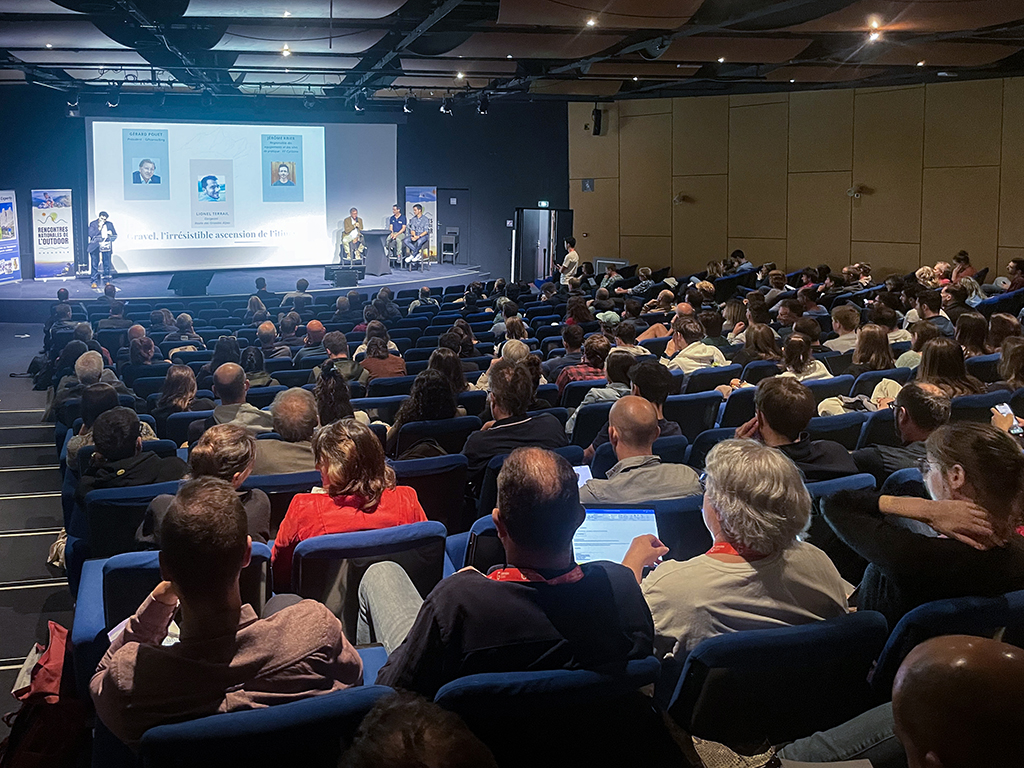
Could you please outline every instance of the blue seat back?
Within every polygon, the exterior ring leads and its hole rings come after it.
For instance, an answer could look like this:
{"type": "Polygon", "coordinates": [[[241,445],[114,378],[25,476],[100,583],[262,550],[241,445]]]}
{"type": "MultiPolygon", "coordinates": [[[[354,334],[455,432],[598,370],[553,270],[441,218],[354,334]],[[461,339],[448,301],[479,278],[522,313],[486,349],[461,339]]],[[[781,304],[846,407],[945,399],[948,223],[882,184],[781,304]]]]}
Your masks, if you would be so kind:
{"type": "Polygon", "coordinates": [[[195,421],[203,421],[213,417],[214,410],[205,411],[185,412],[170,414],[167,418],[165,424],[165,433],[161,437],[171,440],[178,446],[188,441],[188,429],[190,424],[195,421]]]}
{"type": "Polygon", "coordinates": [[[155,376],[151,377],[136,378],[130,386],[137,396],[141,399],[145,400],[151,395],[161,391],[165,381],[165,376],[155,376]]]}
{"type": "Polygon", "coordinates": [[[717,386],[729,384],[732,380],[740,378],[743,368],[737,364],[718,367],[700,369],[692,373],[687,377],[683,394],[689,394],[714,390],[717,386]]]}
{"type": "Polygon", "coordinates": [[[162,483],[142,486],[102,489],[91,491],[85,496],[85,512],[87,521],[90,556],[102,558],[137,550],[135,534],[142,521],[149,504],[157,495],[177,493],[178,481],[162,483]]]}
{"type": "Polygon", "coordinates": [[[991,383],[999,380],[999,374],[998,369],[1001,355],[998,353],[987,355],[980,355],[969,358],[965,361],[967,373],[976,377],[984,382],[991,383]]]}
{"type": "Polygon", "coordinates": [[[383,397],[370,397],[352,398],[351,403],[354,410],[363,410],[372,419],[393,423],[396,413],[403,402],[409,397],[408,393],[383,397]]]}
{"type": "Polygon", "coordinates": [[[456,565],[471,566],[485,574],[493,567],[507,563],[504,548],[497,534],[497,530],[491,514],[486,514],[475,521],[470,528],[464,563],[456,565]]]}
{"type": "Polygon", "coordinates": [[[250,388],[246,394],[246,401],[255,407],[261,409],[269,407],[278,393],[285,391],[288,388],[284,386],[267,386],[263,387],[256,387],[250,388]]]}
{"type": "Polygon", "coordinates": [[[873,490],[876,484],[874,476],[866,473],[863,473],[831,480],[807,483],[806,487],[811,496],[812,503],[816,503],[820,499],[827,498],[841,491],[873,490]]]}
{"type": "MultiPolygon", "coordinates": [[[[322,481],[319,471],[307,471],[303,472],[274,475],[257,475],[248,477],[241,486],[242,489],[258,489],[266,493],[270,501],[271,509],[271,531],[276,530],[285,515],[293,497],[297,494],[310,492],[314,486],[319,486],[322,481]]],[[[278,585],[278,591],[285,591],[289,585],[278,585]]]]}
{"type": "Polygon", "coordinates": [[[408,395],[415,380],[416,376],[400,376],[398,377],[387,377],[374,379],[369,382],[367,388],[367,396],[372,398],[375,397],[386,397],[400,395],[408,395]]]}
{"type": "Polygon", "coordinates": [[[742,425],[754,417],[756,410],[755,405],[756,387],[743,387],[733,391],[727,400],[721,415],[720,426],[734,428],[742,425]]]}
{"type": "Polygon", "coordinates": [[[420,441],[428,438],[436,441],[449,454],[460,453],[468,436],[482,427],[482,422],[478,416],[469,415],[455,418],[429,421],[410,422],[401,426],[399,430],[396,453],[399,456],[420,441]]]}
{"type": "Polygon", "coordinates": [[[875,702],[867,679],[871,666],[886,641],[887,627],[884,617],[876,612],[863,611],[801,626],[728,633],[704,640],[688,656],[668,710],[673,719],[694,736],[722,743],[746,754],[761,746],[788,742],[841,724],[872,707],[875,702]]]}
{"type": "Polygon", "coordinates": [[[750,384],[755,385],[763,379],[776,375],[780,372],[779,362],[772,360],[756,360],[746,364],[740,377],[742,381],[750,384]]]}
{"type": "MultiPolygon", "coordinates": [[[[491,458],[486,468],[480,489],[477,510],[477,516],[489,515],[497,504],[497,478],[507,454],[501,454],[491,458]]],[[[584,464],[584,448],[574,445],[570,445],[560,448],[553,451],[575,466],[580,466],[584,464]]]]}
{"type": "Polygon", "coordinates": [[[694,440],[688,451],[686,463],[698,471],[703,469],[707,455],[716,444],[724,440],[731,439],[735,436],[735,430],[732,426],[707,430],[699,434],[694,440]]]}
{"type": "Polygon", "coordinates": [[[299,765],[310,768],[332,768],[337,765],[342,745],[351,743],[361,722],[377,701],[394,693],[387,686],[365,685],[269,707],[216,714],[195,720],[152,728],[144,734],[140,746],[142,765],[146,768],[176,768],[187,765],[243,765],[255,768],[289,765],[299,765]]]}
{"type": "Polygon", "coordinates": [[[915,467],[898,470],[890,475],[883,483],[880,490],[882,495],[901,496],[925,498],[930,498],[920,470],[915,467]]]}
{"type": "Polygon", "coordinates": [[[603,387],[608,384],[605,378],[569,382],[565,387],[562,393],[560,405],[566,408],[575,408],[579,407],[587,392],[591,389],[597,387],[603,387]]]}
{"type": "Polygon", "coordinates": [[[913,372],[910,368],[894,368],[878,371],[869,371],[859,375],[854,382],[848,396],[855,397],[862,394],[870,396],[877,385],[884,379],[890,379],[902,385],[908,382],[913,372]]]}
{"type": "Polygon", "coordinates": [[[426,597],[443,576],[446,531],[444,525],[434,520],[408,524],[377,530],[316,536],[300,542],[295,548],[292,567],[292,592],[322,602],[340,618],[346,635],[354,642],[358,616],[358,588],[363,574],[373,563],[386,560],[396,562],[403,567],[422,597],[426,597]]]}
{"type": "Polygon", "coordinates": [[[901,447],[901,441],[895,430],[894,413],[893,409],[886,408],[869,414],[863,424],[856,448],[860,449],[873,445],[880,445],[894,447],[901,447]]]}
{"type": "Polygon", "coordinates": [[[608,422],[610,410],[616,401],[596,402],[581,406],[577,410],[571,438],[572,444],[585,448],[590,445],[604,426],[608,422]]]}
{"type": "Polygon", "coordinates": [[[691,394],[675,395],[668,397],[663,408],[664,418],[669,421],[674,421],[679,424],[682,432],[689,440],[694,440],[701,432],[715,427],[722,398],[721,393],[714,391],[691,394]]]}
{"type": "Polygon", "coordinates": [[[487,397],[488,393],[481,390],[469,390],[462,393],[458,396],[458,404],[463,407],[468,415],[473,416],[481,416],[486,407],[487,397]]]}
{"type": "Polygon", "coordinates": [[[806,381],[804,383],[811,391],[814,396],[817,403],[821,403],[825,399],[832,397],[847,396],[854,382],[853,376],[847,375],[837,375],[830,379],[806,381]]]}
{"type": "Polygon", "coordinates": [[[453,455],[391,462],[398,484],[413,487],[428,519],[441,522],[450,535],[468,530],[471,520],[466,514],[465,489],[468,472],[468,459],[463,455],[459,453],[453,455]]]}
{"type": "Polygon", "coordinates": [[[841,444],[849,450],[855,449],[868,412],[856,411],[832,416],[815,417],[810,420],[807,430],[812,440],[830,440],[841,444]]]}
{"type": "Polygon", "coordinates": [[[973,395],[966,395],[953,398],[951,402],[950,422],[968,421],[989,424],[991,417],[991,408],[1000,403],[1006,403],[1010,401],[1011,393],[1004,390],[995,392],[973,395]]]}
{"type": "MultiPolygon", "coordinates": [[[[683,434],[658,438],[653,445],[653,453],[664,463],[682,464],[686,463],[688,440],[683,434]]],[[[599,479],[607,479],[607,473],[618,461],[610,441],[599,446],[591,463],[592,477],[599,479]]]]}

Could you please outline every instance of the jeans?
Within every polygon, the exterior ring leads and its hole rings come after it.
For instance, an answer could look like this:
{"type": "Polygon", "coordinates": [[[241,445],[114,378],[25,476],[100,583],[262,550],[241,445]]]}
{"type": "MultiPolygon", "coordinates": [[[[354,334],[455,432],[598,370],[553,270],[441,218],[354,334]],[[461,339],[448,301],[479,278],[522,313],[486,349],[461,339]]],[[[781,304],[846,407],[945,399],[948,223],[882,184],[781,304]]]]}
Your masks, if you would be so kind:
{"type": "Polygon", "coordinates": [[[894,734],[893,725],[892,704],[888,703],[877,707],[827,731],[817,733],[789,744],[779,751],[778,756],[788,760],[808,762],[835,762],[862,759],[868,759],[874,768],[906,768],[907,762],[904,749],[894,734]]]}
{"type": "Polygon", "coordinates": [[[419,593],[402,567],[395,562],[383,561],[371,565],[364,574],[358,590],[359,614],[356,631],[357,644],[382,643],[389,655],[402,643],[413,625],[423,601],[419,593]]]}
{"type": "Polygon", "coordinates": [[[98,250],[89,252],[91,264],[91,282],[97,283],[104,277],[112,277],[114,272],[112,264],[112,250],[103,251],[98,250]]]}
{"type": "Polygon", "coordinates": [[[429,243],[429,236],[425,235],[414,243],[411,235],[405,238],[403,242],[406,250],[409,255],[406,259],[407,263],[414,260],[422,260],[423,256],[422,251],[428,247],[429,243]]]}

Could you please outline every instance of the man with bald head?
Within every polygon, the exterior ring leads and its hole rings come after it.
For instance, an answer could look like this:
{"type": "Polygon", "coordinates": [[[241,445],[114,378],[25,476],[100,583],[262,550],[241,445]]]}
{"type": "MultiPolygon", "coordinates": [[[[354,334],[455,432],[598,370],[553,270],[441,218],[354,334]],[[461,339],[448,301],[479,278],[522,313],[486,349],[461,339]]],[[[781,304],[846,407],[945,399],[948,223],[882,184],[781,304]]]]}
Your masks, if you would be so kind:
{"type": "Polygon", "coordinates": [[[910,768],[1007,768],[1021,765],[1024,746],[1021,724],[1024,717],[1024,649],[986,638],[952,635],[931,639],[917,646],[906,658],[898,671],[894,685],[892,708],[896,734],[905,749],[910,768]]]}
{"type": "Polygon", "coordinates": [[[257,339],[265,359],[291,357],[291,352],[288,346],[279,342],[276,327],[273,322],[268,320],[260,324],[257,329],[257,339]]]}
{"type": "Polygon", "coordinates": [[[655,500],[679,498],[702,493],[697,473],[688,466],[680,464],[662,464],[658,456],[654,455],[653,445],[660,433],[658,413],[654,405],[643,397],[628,395],[619,399],[612,407],[609,417],[609,439],[618,461],[607,473],[607,479],[589,479],[580,490],[580,500],[583,505],[644,503],[655,500]]]}
{"type": "Polygon", "coordinates": [[[326,330],[322,322],[318,320],[310,320],[306,326],[306,334],[304,340],[304,346],[295,353],[293,357],[293,365],[296,367],[301,367],[300,363],[303,358],[308,357],[320,357],[327,356],[328,353],[324,345],[324,338],[326,334],[326,330]]]}
{"type": "Polygon", "coordinates": [[[360,585],[360,614],[357,637],[361,642],[382,642],[390,655],[376,682],[402,688],[433,698],[439,688],[464,674],[515,671],[615,667],[653,653],[653,620],[631,570],[603,560],[579,565],[575,564],[571,539],[584,519],[574,471],[565,459],[544,449],[529,447],[516,449],[506,459],[498,478],[497,508],[491,513],[509,565],[487,575],[468,568],[440,582],[423,601],[404,570],[394,562],[375,563],[367,570],[360,585]]]}
{"type": "Polygon", "coordinates": [[[129,327],[127,331],[127,337],[124,346],[117,350],[117,358],[119,365],[125,363],[129,360],[130,349],[132,341],[138,338],[144,338],[147,334],[146,329],[140,325],[136,324],[129,327]]]}
{"type": "Polygon", "coordinates": [[[193,443],[198,440],[206,429],[217,424],[231,423],[240,425],[254,434],[273,431],[274,426],[272,412],[263,411],[245,401],[249,386],[244,370],[237,363],[224,363],[215,370],[213,377],[213,389],[215,396],[222,403],[215,408],[211,417],[205,420],[198,420],[190,423],[188,431],[189,443],[193,443]]]}

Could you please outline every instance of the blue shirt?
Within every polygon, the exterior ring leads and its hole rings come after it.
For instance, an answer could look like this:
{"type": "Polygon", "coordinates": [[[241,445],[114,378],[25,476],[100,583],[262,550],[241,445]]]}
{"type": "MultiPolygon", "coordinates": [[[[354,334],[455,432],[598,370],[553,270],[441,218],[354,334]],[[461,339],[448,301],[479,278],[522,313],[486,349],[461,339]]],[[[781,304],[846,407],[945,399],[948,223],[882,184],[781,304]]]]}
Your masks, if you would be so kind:
{"type": "Polygon", "coordinates": [[[406,226],[406,217],[400,213],[399,215],[390,217],[389,222],[389,228],[392,233],[396,233],[406,226]]]}
{"type": "Polygon", "coordinates": [[[418,217],[416,216],[411,217],[408,221],[409,230],[412,235],[419,235],[429,231],[430,227],[428,217],[424,214],[418,217]]]}

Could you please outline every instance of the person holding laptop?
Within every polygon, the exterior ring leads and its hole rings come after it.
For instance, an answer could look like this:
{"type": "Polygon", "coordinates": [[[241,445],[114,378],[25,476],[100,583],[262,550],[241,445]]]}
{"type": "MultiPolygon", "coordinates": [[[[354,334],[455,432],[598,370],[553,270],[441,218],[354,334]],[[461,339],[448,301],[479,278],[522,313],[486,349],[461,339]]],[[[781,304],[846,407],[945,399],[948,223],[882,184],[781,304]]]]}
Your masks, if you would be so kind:
{"type": "Polygon", "coordinates": [[[583,505],[635,504],[664,499],[674,499],[703,493],[696,473],[690,466],[679,464],[663,464],[653,451],[653,444],[660,434],[658,414],[654,405],[643,397],[628,395],[622,397],[611,407],[608,434],[618,461],[607,473],[607,479],[590,479],[580,488],[580,500],[583,505]]]}

